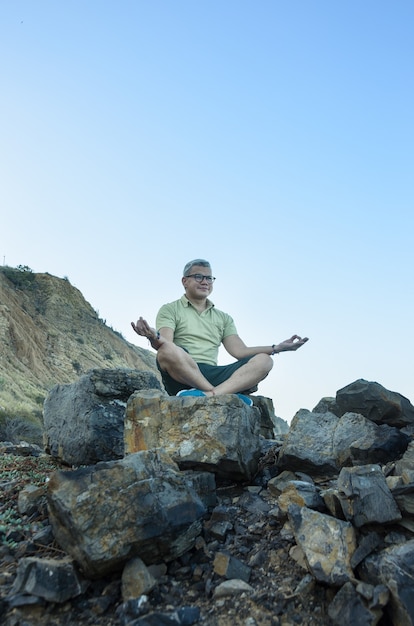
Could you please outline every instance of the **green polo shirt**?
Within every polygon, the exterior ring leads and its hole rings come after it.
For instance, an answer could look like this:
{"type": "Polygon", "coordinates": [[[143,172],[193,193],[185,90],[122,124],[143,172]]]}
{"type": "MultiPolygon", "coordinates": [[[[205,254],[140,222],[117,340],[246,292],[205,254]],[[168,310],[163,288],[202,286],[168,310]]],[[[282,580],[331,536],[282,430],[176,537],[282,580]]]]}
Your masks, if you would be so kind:
{"type": "Polygon", "coordinates": [[[227,336],[237,334],[234,322],[231,316],[217,309],[211,301],[207,300],[207,308],[200,314],[184,294],[180,299],[162,306],[157,315],[156,324],[157,329],[165,327],[174,330],[174,344],[186,349],[196,362],[217,365],[218,351],[223,339],[227,336]]]}

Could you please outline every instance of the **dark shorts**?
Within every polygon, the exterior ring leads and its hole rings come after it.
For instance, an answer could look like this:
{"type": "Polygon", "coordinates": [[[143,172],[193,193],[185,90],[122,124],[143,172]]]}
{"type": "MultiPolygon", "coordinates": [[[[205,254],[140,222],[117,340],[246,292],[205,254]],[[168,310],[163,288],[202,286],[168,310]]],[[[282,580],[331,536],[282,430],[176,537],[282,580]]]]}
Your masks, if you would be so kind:
{"type": "MultiPolygon", "coordinates": [[[[204,363],[197,363],[200,370],[206,379],[214,386],[216,386],[228,379],[234,372],[249,361],[251,357],[246,357],[231,364],[222,366],[206,364],[204,363]]],[[[157,366],[161,374],[164,386],[169,395],[176,395],[181,389],[189,389],[190,387],[173,379],[167,372],[161,369],[157,360],[157,366]]]]}

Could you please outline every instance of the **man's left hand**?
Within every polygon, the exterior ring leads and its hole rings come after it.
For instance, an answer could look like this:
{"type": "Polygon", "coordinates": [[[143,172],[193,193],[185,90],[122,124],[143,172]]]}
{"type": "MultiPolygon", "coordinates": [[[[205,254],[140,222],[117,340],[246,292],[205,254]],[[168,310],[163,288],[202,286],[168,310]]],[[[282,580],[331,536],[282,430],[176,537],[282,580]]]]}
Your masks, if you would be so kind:
{"type": "Polygon", "coordinates": [[[297,335],[293,335],[292,337],[288,339],[283,341],[275,346],[275,352],[295,351],[302,346],[308,341],[308,338],[306,337],[303,338],[297,335]]]}

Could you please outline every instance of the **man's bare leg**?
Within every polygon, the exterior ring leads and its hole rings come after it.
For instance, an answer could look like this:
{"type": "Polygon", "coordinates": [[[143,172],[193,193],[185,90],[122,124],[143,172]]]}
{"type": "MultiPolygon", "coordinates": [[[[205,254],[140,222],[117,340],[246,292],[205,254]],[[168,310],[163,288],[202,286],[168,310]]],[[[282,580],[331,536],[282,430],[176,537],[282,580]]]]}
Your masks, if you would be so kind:
{"type": "Polygon", "coordinates": [[[187,386],[196,388],[204,392],[207,396],[239,393],[244,390],[249,389],[255,386],[268,375],[273,366],[273,361],[269,355],[263,354],[258,354],[254,356],[244,365],[234,372],[231,377],[216,387],[215,387],[203,376],[196,363],[188,353],[181,348],[169,342],[164,344],[159,348],[157,357],[160,367],[167,372],[175,380],[182,383],[187,386]]]}
{"type": "Polygon", "coordinates": [[[178,382],[182,383],[187,386],[195,388],[205,392],[208,395],[214,395],[213,391],[214,387],[202,374],[196,363],[186,351],[170,342],[162,344],[158,350],[157,357],[159,365],[163,370],[168,372],[171,377],[178,382]]]}
{"type": "MultiPolygon", "coordinates": [[[[273,367],[273,361],[269,355],[263,353],[253,356],[247,363],[236,370],[230,378],[214,388],[214,395],[218,395],[239,393],[256,385],[266,377],[273,367]]],[[[207,392],[207,395],[212,395],[212,393],[207,392]]]]}

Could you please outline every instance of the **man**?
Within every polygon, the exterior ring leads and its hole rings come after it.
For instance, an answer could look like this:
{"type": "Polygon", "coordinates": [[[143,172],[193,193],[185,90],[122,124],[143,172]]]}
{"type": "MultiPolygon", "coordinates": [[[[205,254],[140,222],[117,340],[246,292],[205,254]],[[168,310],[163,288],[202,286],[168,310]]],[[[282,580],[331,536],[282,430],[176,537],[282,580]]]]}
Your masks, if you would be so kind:
{"type": "Polygon", "coordinates": [[[185,265],[182,278],[185,294],[178,300],[161,307],[156,319],[156,329],[150,327],[147,321],[140,317],[136,323],[131,322],[132,327],[137,334],[148,338],[152,346],[157,352],[157,364],[162,376],[165,388],[170,395],[203,395],[208,396],[228,394],[236,394],[245,402],[251,406],[252,400],[244,395],[257,390],[257,384],[267,376],[273,365],[272,356],[281,352],[296,350],[309,340],[295,335],[281,343],[265,346],[248,347],[238,335],[233,319],[227,314],[217,309],[208,297],[212,293],[214,280],[209,262],[203,259],[195,259],[185,265]],[[226,366],[217,366],[218,350],[221,343],[236,362],[226,366]]]}

